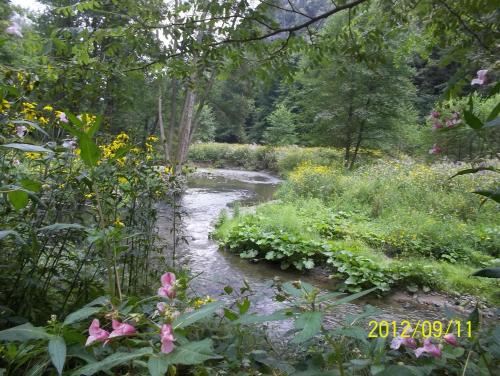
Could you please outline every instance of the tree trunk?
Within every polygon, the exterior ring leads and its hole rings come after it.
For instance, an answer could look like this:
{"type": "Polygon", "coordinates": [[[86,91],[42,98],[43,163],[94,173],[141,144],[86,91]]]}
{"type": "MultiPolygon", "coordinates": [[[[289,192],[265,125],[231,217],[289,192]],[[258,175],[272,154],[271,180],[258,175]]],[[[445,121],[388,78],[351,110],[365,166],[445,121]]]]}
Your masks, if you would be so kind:
{"type": "Polygon", "coordinates": [[[358,133],[355,148],[354,153],[351,160],[348,168],[351,169],[352,169],[357,158],[358,153],[363,137],[363,133],[365,125],[365,121],[362,121],[360,126],[358,130],[358,133]]]}
{"type": "Polygon", "coordinates": [[[168,147],[167,140],[165,135],[165,131],[163,121],[163,113],[162,98],[161,85],[159,85],[158,100],[158,122],[160,133],[160,141],[163,146],[165,161],[168,164],[171,158],[170,157],[170,152],[168,147]]]}
{"type": "Polygon", "coordinates": [[[186,162],[189,145],[191,130],[193,123],[195,113],[195,109],[197,94],[193,89],[188,88],[186,91],[186,95],[181,119],[180,122],[180,130],[178,144],[178,153],[176,163],[179,167],[183,165],[186,162]]]}

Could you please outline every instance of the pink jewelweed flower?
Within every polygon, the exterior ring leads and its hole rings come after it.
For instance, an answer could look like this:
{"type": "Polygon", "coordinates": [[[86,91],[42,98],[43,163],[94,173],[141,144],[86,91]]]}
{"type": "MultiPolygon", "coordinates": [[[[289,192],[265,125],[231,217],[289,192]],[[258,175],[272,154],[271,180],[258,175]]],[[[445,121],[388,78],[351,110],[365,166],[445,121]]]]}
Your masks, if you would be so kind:
{"type": "Polygon", "coordinates": [[[443,336],[443,340],[447,343],[455,347],[459,346],[458,341],[454,334],[450,333],[443,336]]]}
{"type": "Polygon", "coordinates": [[[26,135],[27,131],[27,127],[22,125],[18,125],[20,126],[16,126],[16,133],[18,137],[22,138],[26,135]]]}
{"type": "Polygon", "coordinates": [[[434,144],[432,148],[429,150],[429,154],[438,154],[442,152],[442,149],[436,144],[434,144]]]}
{"type": "Polygon", "coordinates": [[[173,351],[175,338],[174,339],[173,333],[172,326],[168,324],[161,325],[160,334],[161,348],[161,352],[167,354],[173,351]]]}
{"type": "Polygon", "coordinates": [[[478,76],[471,81],[471,85],[482,85],[486,83],[488,70],[484,69],[482,70],[478,70],[476,74],[478,76]]]}
{"type": "Polygon", "coordinates": [[[395,350],[399,349],[402,345],[409,348],[414,349],[418,346],[415,339],[411,337],[405,337],[397,336],[392,339],[390,347],[395,350]]]}
{"type": "Polygon", "coordinates": [[[6,33],[12,35],[22,38],[23,36],[20,25],[15,22],[14,22],[9,26],[5,29],[5,31],[6,33]]]}
{"type": "Polygon", "coordinates": [[[441,348],[437,345],[433,344],[430,339],[431,338],[426,338],[422,347],[417,348],[415,351],[415,355],[418,359],[423,353],[426,353],[433,357],[437,358],[441,357],[441,348]]]}
{"type": "Polygon", "coordinates": [[[65,123],[68,123],[69,122],[65,113],[63,111],[56,116],[60,119],[59,120],[65,123]]]}
{"type": "Polygon", "coordinates": [[[431,110],[431,117],[436,119],[440,117],[440,113],[437,111],[433,110],[432,112],[431,110]]]}
{"type": "Polygon", "coordinates": [[[170,272],[167,272],[161,276],[161,282],[162,286],[158,290],[158,295],[161,296],[170,298],[174,298],[175,294],[174,287],[176,279],[175,274],[170,272]]]}
{"type": "Polygon", "coordinates": [[[88,330],[89,334],[89,336],[87,339],[85,346],[88,346],[97,341],[106,343],[110,335],[108,331],[105,330],[100,328],[100,323],[98,319],[94,319],[91,324],[88,330]]]}
{"type": "Polygon", "coordinates": [[[437,122],[434,122],[432,128],[435,129],[439,129],[443,128],[442,122],[441,124],[439,121],[435,121],[437,122]]]}
{"type": "Polygon", "coordinates": [[[136,333],[136,331],[135,327],[129,324],[120,322],[117,320],[113,319],[112,322],[113,331],[110,333],[109,338],[112,338],[122,336],[127,336],[132,335],[136,333]]]}

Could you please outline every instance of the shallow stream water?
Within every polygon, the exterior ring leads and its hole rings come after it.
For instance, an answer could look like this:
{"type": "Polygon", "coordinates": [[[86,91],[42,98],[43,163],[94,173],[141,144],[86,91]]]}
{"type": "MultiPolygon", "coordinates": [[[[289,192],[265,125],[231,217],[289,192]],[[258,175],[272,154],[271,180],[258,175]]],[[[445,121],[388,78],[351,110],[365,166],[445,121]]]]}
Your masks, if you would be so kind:
{"type": "MultiPolygon", "coordinates": [[[[255,293],[252,298],[252,310],[264,314],[269,314],[282,307],[283,303],[274,300],[273,278],[278,277],[283,281],[300,279],[326,291],[335,287],[335,282],[325,278],[324,273],[310,272],[305,274],[294,271],[283,271],[278,267],[263,262],[255,263],[242,259],[237,255],[219,250],[217,244],[208,237],[223,209],[231,214],[231,207],[238,202],[244,207],[271,200],[280,180],[272,175],[262,172],[219,169],[199,169],[189,178],[187,191],[183,194],[180,206],[183,214],[182,221],[182,232],[186,235],[187,244],[180,246],[177,252],[177,263],[186,266],[196,277],[190,285],[198,295],[219,296],[225,286],[229,285],[236,289],[242,286],[244,278],[255,293]]],[[[381,312],[374,318],[399,322],[406,320],[416,321],[437,319],[444,316],[442,304],[439,300],[422,303],[417,296],[402,292],[387,298],[370,297],[353,303],[336,307],[334,312],[328,312],[328,321],[334,325],[350,314],[361,312],[363,306],[369,304],[378,308],[381,312]]],[[[160,236],[170,237],[169,225],[170,211],[165,207],[160,209],[160,236]]]]}

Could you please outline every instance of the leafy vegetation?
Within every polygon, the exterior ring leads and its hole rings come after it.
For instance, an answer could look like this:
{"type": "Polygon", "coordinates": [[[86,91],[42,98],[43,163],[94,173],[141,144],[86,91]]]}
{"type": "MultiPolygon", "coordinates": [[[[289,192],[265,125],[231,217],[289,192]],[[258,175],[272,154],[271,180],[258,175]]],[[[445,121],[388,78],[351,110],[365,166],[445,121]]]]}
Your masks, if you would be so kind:
{"type": "Polygon", "coordinates": [[[3,0],[0,8],[0,375],[249,375],[494,375],[499,364],[500,336],[498,324],[480,320],[480,307],[498,305],[499,248],[498,207],[499,96],[498,75],[498,6],[496,1],[380,0],[165,1],[161,0],[40,0],[41,12],[32,12],[3,0]],[[187,167],[188,155],[192,162],[217,167],[238,167],[276,172],[285,178],[274,202],[259,206],[254,214],[234,209],[233,217],[221,216],[213,235],[222,247],[247,259],[312,273],[326,269],[341,291],[322,291],[306,283],[274,280],[276,309],[263,315],[256,301],[258,293],[245,279],[237,286],[224,286],[219,297],[201,296],[191,282],[197,275],[178,265],[180,236],[181,202],[191,168],[187,167]],[[457,326],[433,336],[413,329],[411,339],[396,331],[371,339],[366,330],[368,320],[379,314],[372,306],[332,327],[330,319],[338,307],[364,296],[388,294],[394,288],[474,295],[483,301],[467,316],[449,310],[447,318],[466,322],[470,329],[465,339],[457,326]],[[172,242],[158,236],[164,214],[171,229],[172,242]]]}

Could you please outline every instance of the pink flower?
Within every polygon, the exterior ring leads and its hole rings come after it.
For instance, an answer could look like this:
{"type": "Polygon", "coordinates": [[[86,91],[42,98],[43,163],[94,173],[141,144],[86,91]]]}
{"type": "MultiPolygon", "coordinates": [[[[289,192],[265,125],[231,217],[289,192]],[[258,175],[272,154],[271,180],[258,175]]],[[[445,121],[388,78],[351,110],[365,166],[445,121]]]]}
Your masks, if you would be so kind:
{"type": "Polygon", "coordinates": [[[136,333],[136,331],[135,327],[129,324],[119,322],[118,320],[113,319],[112,322],[113,331],[110,333],[109,338],[112,338],[122,336],[127,336],[132,335],[136,333]]]}
{"type": "Polygon", "coordinates": [[[16,126],[16,133],[18,137],[22,138],[26,135],[27,131],[27,127],[25,126],[19,125],[21,126],[16,126]]]}
{"type": "Polygon", "coordinates": [[[167,324],[165,324],[161,326],[160,332],[161,348],[161,352],[167,354],[173,351],[174,347],[174,343],[175,339],[173,335],[172,326],[167,324]]]}
{"type": "Polygon", "coordinates": [[[445,335],[444,334],[443,338],[445,342],[455,347],[458,346],[458,341],[454,334],[450,333],[445,335]]]}
{"type": "Polygon", "coordinates": [[[477,78],[475,78],[471,81],[471,85],[475,85],[475,84],[479,85],[483,85],[486,82],[488,70],[484,69],[485,70],[481,70],[477,71],[477,78]]]}
{"type": "Polygon", "coordinates": [[[399,337],[395,337],[392,339],[390,347],[395,350],[400,348],[401,345],[404,345],[406,347],[414,349],[418,346],[414,338],[410,337],[403,337],[397,336],[399,337]]]}
{"type": "Polygon", "coordinates": [[[64,148],[72,150],[76,149],[77,145],[76,141],[74,140],[65,140],[62,145],[64,148]]]}
{"type": "Polygon", "coordinates": [[[170,272],[167,272],[161,276],[161,282],[162,286],[158,290],[158,295],[170,298],[174,298],[175,296],[174,286],[176,279],[175,274],[170,272]]]}
{"type": "Polygon", "coordinates": [[[427,353],[431,356],[438,358],[441,356],[441,349],[438,345],[433,344],[429,338],[426,338],[424,341],[423,347],[420,347],[415,350],[415,354],[418,359],[423,353],[427,353]]]}
{"type": "Polygon", "coordinates": [[[438,121],[434,122],[434,123],[432,127],[434,129],[438,129],[443,128],[443,125],[438,121]]]}
{"type": "Polygon", "coordinates": [[[431,110],[431,117],[437,119],[435,118],[439,118],[440,117],[440,113],[437,111],[433,110],[432,112],[431,110]]]}
{"type": "Polygon", "coordinates": [[[67,123],[69,122],[67,118],[65,113],[63,112],[62,112],[57,115],[57,116],[61,122],[67,123]]]}
{"type": "Polygon", "coordinates": [[[442,149],[436,144],[434,144],[432,148],[429,150],[429,154],[438,154],[442,152],[442,149]]]}
{"type": "Polygon", "coordinates": [[[16,36],[22,38],[23,36],[22,34],[20,25],[15,22],[13,22],[10,26],[5,29],[5,32],[8,34],[16,36]]]}
{"type": "Polygon", "coordinates": [[[87,339],[85,346],[88,346],[93,343],[97,341],[102,342],[106,342],[108,338],[111,335],[105,330],[100,328],[100,323],[98,319],[94,319],[91,324],[88,330],[89,334],[89,336],[87,339]]]}
{"type": "Polygon", "coordinates": [[[165,311],[166,307],[165,303],[161,302],[158,302],[156,308],[157,306],[157,310],[161,313],[163,313],[165,311]]]}

